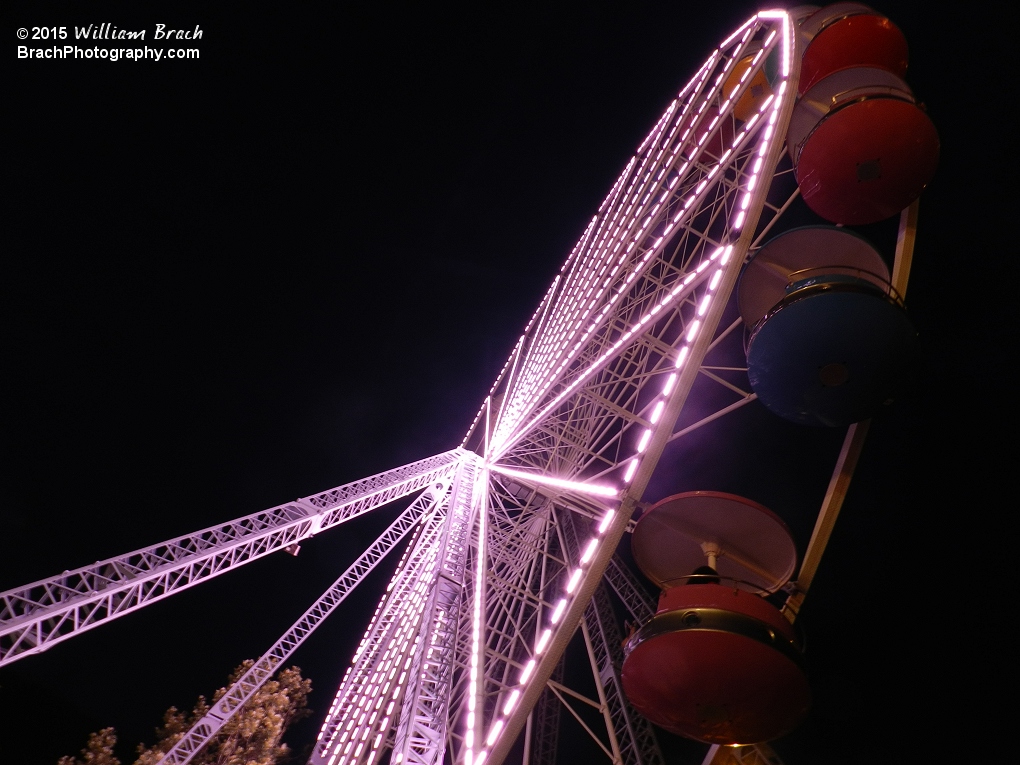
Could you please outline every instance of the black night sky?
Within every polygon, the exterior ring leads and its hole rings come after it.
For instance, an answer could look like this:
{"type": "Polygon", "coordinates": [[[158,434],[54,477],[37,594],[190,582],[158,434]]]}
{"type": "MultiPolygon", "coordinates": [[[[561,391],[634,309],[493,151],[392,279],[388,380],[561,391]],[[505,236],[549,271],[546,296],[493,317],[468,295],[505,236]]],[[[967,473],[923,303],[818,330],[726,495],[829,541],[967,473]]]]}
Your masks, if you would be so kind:
{"type": "MultiPolygon", "coordinates": [[[[527,319],[606,191],[651,125],[716,43],[765,3],[585,2],[468,6],[445,4],[99,2],[4,3],[5,220],[0,269],[0,586],[3,590],[373,474],[456,446],[527,319]],[[199,61],[30,61],[17,59],[17,28],[105,23],[125,29],[202,27],[199,61]]],[[[1005,367],[1017,318],[1010,215],[1013,137],[998,94],[1013,28],[1006,20],[937,12],[920,0],[892,0],[875,6],[902,28],[912,48],[908,81],[941,132],[942,164],[924,196],[908,302],[924,351],[914,388],[875,419],[841,519],[802,616],[816,701],[806,724],[774,746],[788,765],[970,760],[1011,741],[995,692],[1011,662],[1005,615],[1016,595],[1005,565],[1013,550],[1006,464],[1016,452],[1005,367]]],[[[185,708],[222,685],[233,666],[267,649],[390,521],[391,510],[309,540],[296,558],[279,553],[0,670],[0,761],[46,765],[81,748],[92,729],[117,726],[126,762],[171,704],[185,708]]],[[[743,493],[789,518],[802,550],[843,435],[791,426],[753,405],[673,457],[661,491],[711,489],[743,493]]],[[[291,731],[296,751],[312,740],[389,569],[386,565],[293,657],[315,684],[313,719],[291,731]]],[[[690,749],[677,746],[673,759],[687,765],[690,749]]]]}

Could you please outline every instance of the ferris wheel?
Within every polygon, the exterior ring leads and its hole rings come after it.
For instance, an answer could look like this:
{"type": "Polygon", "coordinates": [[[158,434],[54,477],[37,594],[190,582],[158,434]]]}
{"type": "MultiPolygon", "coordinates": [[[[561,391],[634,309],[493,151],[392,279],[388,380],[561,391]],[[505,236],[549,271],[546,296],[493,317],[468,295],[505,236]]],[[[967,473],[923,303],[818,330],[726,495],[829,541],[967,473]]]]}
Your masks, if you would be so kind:
{"type": "Polygon", "coordinates": [[[863,442],[868,418],[906,374],[914,332],[903,308],[916,219],[916,198],[935,169],[938,136],[902,78],[907,57],[896,28],[865,5],[842,3],[756,13],[719,45],[668,106],[616,180],[539,304],[457,448],[377,475],[0,594],[0,666],[273,552],[294,549],[303,540],[409,495],[418,495],[386,530],[165,756],[163,763],[187,763],[387,554],[403,545],[403,553],[325,716],[311,764],[556,762],[558,717],[565,708],[613,763],[663,763],[655,725],[711,745],[705,762],[769,757],[765,743],[795,726],[809,703],[793,622],[812,581],[863,442]],[[848,430],[802,563],[780,516],[752,500],[705,490],[645,503],[645,493],[669,444],[756,400],[786,420],[848,430]],[[696,674],[669,663],[693,650],[715,685],[735,684],[769,664],[766,686],[779,689],[767,714],[702,694],[696,674]],[[900,237],[891,271],[870,243],[844,227],[888,218],[901,213],[900,237]],[[724,682],[709,658],[729,645],[745,656],[752,645],[762,658],[724,682]],[[581,643],[591,669],[583,689],[571,688],[562,658],[581,643]],[[664,591],[657,605],[616,549],[628,533],[641,571],[664,591]],[[698,385],[714,385],[729,398],[710,413],[686,407],[698,385]],[[783,218],[799,199],[828,223],[790,228],[783,218]],[[763,597],[782,591],[788,596],[781,610],[763,597]]]}

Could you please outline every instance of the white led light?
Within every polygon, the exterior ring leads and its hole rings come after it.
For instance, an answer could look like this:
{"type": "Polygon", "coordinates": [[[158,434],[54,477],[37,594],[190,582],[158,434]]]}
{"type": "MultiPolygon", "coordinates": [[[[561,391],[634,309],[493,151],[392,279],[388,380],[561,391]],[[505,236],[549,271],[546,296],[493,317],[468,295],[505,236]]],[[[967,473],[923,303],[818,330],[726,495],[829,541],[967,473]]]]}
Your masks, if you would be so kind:
{"type": "Polygon", "coordinates": [[[677,358],[674,365],[678,369],[682,366],[686,359],[689,353],[690,349],[688,345],[684,345],[680,350],[677,358]]]}
{"type": "Polygon", "coordinates": [[[630,462],[625,473],[624,478],[624,482],[627,483],[632,479],[637,467],[638,462],[637,458],[633,458],[630,462]]]}
{"type": "Polygon", "coordinates": [[[677,377],[676,373],[671,373],[664,384],[662,394],[668,396],[672,389],[675,384],[677,377]]]}
{"type": "Polygon", "coordinates": [[[653,424],[657,423],[662,412],[664,407],[664,402],[660,400],[654,408],[652,413],[650,417],[650,422],[653,424]]]}
{"type": "Polygon", "coordinates": [[[543,653],[548,644],[552,634],[552,630],[550,628],[546,628],[541,635],[537,644],[536,645],[536,654],[540,654],[543,653]]]}
{"type": "Polygon", "coordinates": [[[573,592],[576,588],[582,573],[582,569],[578,568],[573,573],[568,581],[566,587],[566,591],[568,594],[573,592]]]}
{"type": "MultiPolygon", "coordinates": [[[[645,430],[641,438],[637,447],[638,453],[643,453],[650,439],[651,435],[651,430],[645,430]]],[[[585,562],[583,558],[581,562],[585,562]]]]}
{"type": "Polygon", "coordinates": [[[530,659],[525,666],[521,674],[520,679],[520,683],[526,683],[530,677],[535,668],[536,664],[535,659],[530,659]]]}
{"type": "Polygon", "coordinates": [[[612,487],[567,480],[531,473],[495,464],[490,466],[492,470],[512,477],[516,477],[532,481],[537,483],[600,496],[614,497],[618,494],[618,490],[612,487]]]}
{"type": "Polygon", "coordinates": [[[514,689],[511,693],[503,708],[503,714],[508,716],[515,706],[521,694],[520,689],[514,689]]]}
{"type": "Polygon", "coordinates": [[[567,602],[566,598],[561,598],[561,599],[554,610],[550,620],[553,624],[557,624],[561,618],[563,613],[564,613],[567,602]]]}
{"type": "MultiPolygon", "coordinates": [[[[691,324],[686,335],[686,339],[687,343],[691,343],[696,335],[698,330],[700,327],[700,321],[696,319],[691,324]]],[[[678,362],[682,359],[678,357],[678,362]]],[[[681,355],[686,356],[686,353],[681,355]]]]}
{"type": "Polygon", "coordinates": [[[709,285],[709,290],[715,290],[719,283],[721,279],[722,273],[722,269],[716,270],[711,279],[709,285]]]}
{"type": "Polygon", "coordinates": [[[581,564],[586,564],[592,557],[597,547],[598,543],[597,538],[592,538],[589,542],[580,560],[581,564]]]}

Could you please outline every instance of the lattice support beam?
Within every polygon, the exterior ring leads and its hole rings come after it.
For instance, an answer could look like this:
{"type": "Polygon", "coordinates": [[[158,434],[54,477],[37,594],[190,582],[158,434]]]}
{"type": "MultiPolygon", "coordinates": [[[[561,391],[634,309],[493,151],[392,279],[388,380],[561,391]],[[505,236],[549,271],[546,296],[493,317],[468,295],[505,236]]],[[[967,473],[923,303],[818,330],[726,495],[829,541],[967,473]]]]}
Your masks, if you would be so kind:
{"type": "Polygon", "coordinates": [[[368,741],[373,732],[389,737],[394,710],[398,706],[408,679],[411,656],[419,642],[419,629],[428,594],[426,589],[435,567],[437,544],[447,523],[446,502],[423,524],[399,564],[370,622],[323,723],[309,762],[313,765],[323,765],[340,757],[347,764],[379,750],[380,741],[368,741]]]}
{"type": "Polygon", "coordinates": [[[36,653],[80,633],[256,559],[285,548],[420,489],[448,474],[468,452],[456,449],[327,491],[52,577],[0,593],[0,667],[28,654],[36,653]]]}
{"type": "Polygon", "coordinates": [[[430,600],[423,621],[424,640],[419,644],[410,668],[408,689],[405,694],[391,762],[418,765],[435,765],[442,762],[446,747],[448,723],[448,706],[454,670],[461,611],[464,605],[464,585],[468,572],[468,554],[473,516],[479,496],[487,490],[479,481],[479,471],[474,461],[465,461],[456,477],[448,514],[448,527],[439,547],[439,564],[435,573],[430,600]]]}
{"type": "Polygon", "coordinates": [[[160,762],[169,765],[187,765],[236,713],[281,666],[314,629],[344,601],[347,596],[406,535],[427,516],[433,513],[449,488],[449,481],[441,480],[436,482],[409,506],[380,536],[252,667],[228,688],[222,698],[165,754],[160,762]]]}
{"type": "MultiPolygon", "coordinates": [[[[604,584],[595,590],[584,615],[583,623],[590,637],[599,682],[606,702],[611,723],[610,739],[618,744],[620,756],[624,765],[666,765],[650,722],[631,707],[624,694],[619,674],[623,662],[622,639],[604,584]]],[[[577,534],[577,519],[568,511],[562,509],[559,513],[561,531],[570,559],[575,565],[579,557],[577,534]]],[[[614,569],[615,557],[606,570],[614,569]]]]}

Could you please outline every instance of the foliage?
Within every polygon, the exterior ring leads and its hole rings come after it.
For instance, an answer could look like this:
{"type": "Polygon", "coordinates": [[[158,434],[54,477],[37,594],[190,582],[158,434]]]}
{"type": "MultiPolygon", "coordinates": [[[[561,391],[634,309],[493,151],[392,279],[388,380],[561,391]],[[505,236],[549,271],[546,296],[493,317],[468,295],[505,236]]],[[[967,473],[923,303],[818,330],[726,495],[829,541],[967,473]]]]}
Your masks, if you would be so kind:
{"type": "MultiPolygon", "coordinates": [[[[280,741],[291,723],[308,715],[307,702],[312,682],[301,677],[300,668],[294,667],[280,672],[276,679],[266,682],[240,711],[225,724],[218,734],[192,761],[196,765],[278,765],[290,757],[289,747],[280,741]]],[[[156,742],[150,747],[138,745],[138,756],[133,765],[156,765],[164,755],[211,707],[201,695],[189,715],[171,706],[163,716],[163,724],[155,730],[156,742]]],[[[57,765],[122,765],[112,752],[118,738],[112,727],[90,735],[88,745],[82,751],[82,758],[62,757],[57,765]]],[[[249,659],[233,671],[229,678],[228,686],[218,690],[213,697],[213,705],[223,696],[231,685],[254,664],[249,659]]]]}
{"type": "Polygon", "coordinates": [[[85,748],[81,750],[82,759],[71,756],[60,757],[57,765],[121,765],[120,760],[113,754],[113,748],[116,744],[117,740],[114,728],[110,727],[91,734],[85,748]]]}

